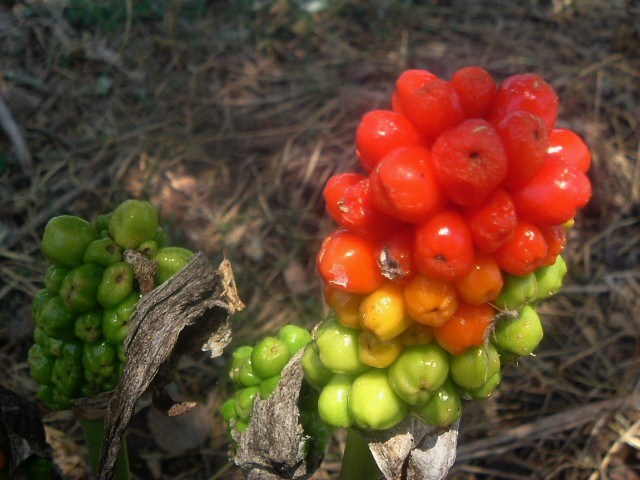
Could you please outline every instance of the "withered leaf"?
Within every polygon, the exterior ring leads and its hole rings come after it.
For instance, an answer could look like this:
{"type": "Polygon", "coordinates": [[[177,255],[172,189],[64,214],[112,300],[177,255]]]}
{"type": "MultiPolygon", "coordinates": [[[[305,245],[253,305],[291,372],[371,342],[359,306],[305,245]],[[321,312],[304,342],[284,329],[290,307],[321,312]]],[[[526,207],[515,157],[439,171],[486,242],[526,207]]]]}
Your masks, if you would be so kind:
{"type": "MultiPolygon", "coordinates": [[[[136,403],[149,386],[153,387],[155,398],[162,400],[164,410],[171,411],[173,406],[163,390],[167,378],[179,356],[197,346],[210,351],[212,356],[218,356],[231,339],[228,321],[230,315],[244,307],[237,295],[230,263],[225,259],[216,270],[202,253],[197,253],[183,269],[163,284],[141,298],[131,319],[130,330],[124,343],[127,358],[117,387],[108,403],[105,418],[105,435],[100,462],[98,480],[107,480],[112,478],[121,440],[131,419],[136,403]]],[[[189,409],[178,406],[176,410],[189,409]]]]}
{"type": "Polygon", "coordinates": [[[282,372],[280,381],[274,392],[265,400],[257,399],[253,408],[248,428],[244,433],[233,432],[237,445],[234,461],[242,470],[248,480],[302,479],[310,477],[320,464],[324,451],[313,451],[313,442],[307,437],[300,423],[300,414],[298,403],[304,375],[300,362],[302,351],[293,356],[282,372]],[[312,447],[310,454],[305,456],[306,447],[312,447]]]}

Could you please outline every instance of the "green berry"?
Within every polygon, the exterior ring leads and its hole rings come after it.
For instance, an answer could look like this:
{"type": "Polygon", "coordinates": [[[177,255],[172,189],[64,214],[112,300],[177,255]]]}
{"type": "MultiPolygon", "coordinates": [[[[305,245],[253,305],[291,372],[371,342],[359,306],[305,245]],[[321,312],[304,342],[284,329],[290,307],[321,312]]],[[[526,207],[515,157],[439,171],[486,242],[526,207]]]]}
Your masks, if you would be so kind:
{"type": "Polygon", "coordinates": [[[109,222],[109,233],[118,245],[125,249],[134,249],[139,246],[142,242],[153,239],[156,234],[159,224],[158,214],[156,209],[150,202],[132,199],[123,202],[114,210],[109,222]]]}
{"type": "Polygon", "coordinates": [[[75,216],[64,215],[52,218],[46,225],[41,243],[41,248],[46,257],[54,264],[60,267],[70,269],[80,266],[83,262],[84,251],[90,243],[98,238],[98,234],[93,226],[85,220],[75,216]]]}
{"type": "Polygon", "coordinates": [[[290,355],[292,356],[309,343],[313,339],[309,331],[301,327],[289,324],[282,327],[278,333],[278,337],[287,345],[290,355]]]}
{"type": "Polygon", "coordinates": [[[239,389],[234,396],[235,404],[235,408],[236,416],[241,420],[248,421],[256,398],[259,394],[259,389],[255,386],[239,389]]]}
{"type": "Polygon", "coordinates": [[[133,314],[137,304],[141,296],[140,293],[134,291],[119,304],[112,308],[104,310],[102,318],[102,332],[104,337],[113,344],[118,344],[124,341],[129,330],[129,320],[133,314]]]}
{"type": "Polygon", "coordinates": [[[107,213],[109,214],[105,214],[99,215],[97,216],[93,223],[96,231],[101,232],[109,229],[109,222],[112,215],[112,213],[107,213]]]}
{"type": "Polygon", "coordinates": [[[317,353],[312,344],[308,344],[305,348],[301,361],[306,381],[317,390],[320,390],[329,382],[333,375],[333,373],[323,365],[317,353]]]}
{"type": "Polygon", "coordinates": [[[349,395],[352,387],[353,377],[343,374],[336,374],[331,379],[324,387],[321,392],[318,399],[318,412],[322,420],[328,424],[335,427],[343,427],[347,428],[353,425],[353,419],[349,407],[349,395]]]}
{"type": "Polygon", "coordinates": [[[30,370],[30,376],[39,384],[44,384],[49,383],[52,375],[55,359],[48,351],[38,344],[34,344],[29,350],[27,363],[30,370]]]}
{"type": "Polygon", "coordinates": [[[239,364],[239,368],[238,377],[240,384],[245,387],[254,386],[258,386],[261,384],[262,380],[255,372],[252,365],[251,356],[249,356],[241,360],[239,364]]]}
{"type": "Polygon", "coordinates": [[[554,264],[537,269],[534,273],[538,284],[538,294],[535,300],[537,301],[546,299],[555,294],[559,291],[563,283],[563,279],[567,272],[567,267],[566,263],[562,257],[558,255],[554,264]]]}
{"type": "Polygon", "coordinates": [[[103,268],[95,264],[87,263],[70,271],[63,280],[60,288],[59,295],[63,300],[66,307],[70,312],[79,313],[85,312],[93,309],[98,306],[97,297],[98,288],[102,278],[103,268]]]}
{"type": "Polygon", "coordinates": [[[110,377],[115,372],[117,359],[116,347],[105,339],[92,343],[85,343],[82,354],[82,364],[87,371],[91,373],[95,373],[105,378],[110,377]]]}
{"type": "Polygon", "coordinates": [[[220,412],[225,422],[228,424],[232,418],[235,418],[235,401],[233,398],[229,398],[224,402],[220,408],[220,412]]]}
{"type": "Polygon", "coordinates": [[[158,251],[158,243],[154,240],[149,240],[140,244],[136,250],[140,253],[146,257],[150,259],[155,257],[158,251]]]}
{"type": "Polygon", "coordinates": [[[69,270],[65,268],[59,267],[55,265],[50,265],[45,273],[44,282],[45,287],[52,293],[58,293],[61,286],[62,282],[65,277],[69,272],[69,270]]]}
{"type": "Polygon", "coordinates": [[[434,391],[438,389],[448,377],[449,367],[448,354],[434,342],[428,344],[406,347],[399,357],[388,369],[389,380],[396,393],[405,401],[411,405],[423,404],[427,402],[434,391]]]}
{"type": "Polygon", "coordinates": [[[476,400],[481,400],[489,398],[493,392],[498,386],[502,379],[502,373],[499,371],[492,376],[481,386],[475,389],[464,390],[464,393],[470,398],[476,400]]]}
{"type": "Polygon", "coordinates": [[[528,355],[532,353],[543,338],[543,329],[538,315],[533,307],[528,305],[520,309],[516,317],[501,319],[497,324],[493,334],[493,341],[500,350],[522,356],[528,355]]]}
{"type": "Polygon", "coordinates": [[[315,342],[320,360],[325,367],[334,373],[339,373],[351,375],[356,375],[370,368],[360,361],[359,352],[359,331],[341,325],[333,316],[329,316],[319,327],[316,333],[316,342],[315,342]]]}
{"type": "Polygon", "coordinates": [[[397,395],[389,382],[386,370],[375,368],[362,374],[354,380],[349,395],[349,408],[355,425],[361,428],[371,430],[384,430],[392,427],[404,419],[408,408],[407,404],[397,395]]]}
{"type": "Polygon", "coordinates": [[[267,399],[274,392],[278,385],[281,379],[281,375],[276,375],[262,381],[259,386],[259,393],[261,399],[267,399]]]}
{"type": "Polygon", "coordinates": [[[496,349],[492,344],[488,344],[487,349],[483,346],[470,347],[465,352],[460,355],[452,356],[450,360],[450,372],[452,380],[458,385],[465,389],[475,389],[480,387],[486,383],[491,377],[500,371],[500,361],[498,353],[496,349]]]}
{"type": "Polygon", "coordinates": [[[122,261],[122,250],[111,238],[107,237],[108,238],[101,238],[90,243],[85,250],[83,258],[84,263],[94,263],[106,267],[116,263],[122,261]]]}
{"type": "Polygon", "coordinates": [[[425,422],[432,426],[447,426],[452,424],[461,417],[462,404],[460,396],[455,387],[451,381],[446,381],[444,385],[433,394],[428,402],[423,405],[412,406],[412,411],[425,422]]]}
{"type": "Polygon", "coordinates": [[[96,296],[98,303],[107,309],[115,307],[123,301],[132,293],[135,279],[132,267],[127,262],[118,262],[105,268],[100,283],[98,287],[96,296]]]}
{"type": "Polygon", "coordinates": [[[290,357],[288,348],[286,343],[276,337],[268,336],[259,341],[255,346],[251,355],[251,361],[254,371],[260,378],[265,379],[279,374],[288,362],[290,357]]]}
{"type": "Polygon", "coordinates": [[[156,285],[162,284],[187,265],[193,256],[193,252],[187,249],[179,247],[165,247],[158,250],[154,259],[157,263],[156,279],[156,285]]]}
{"type": "Polygon", "coordinates": [[[40,321],[35,323],[41,326],[47,335],[50,337],[63,339],[72,337],[74,328],[75,320],[74,316],[66,307],[64,302],[60,296],[53,296],[42,308],[39,315],[40,321]]]}
{"type": "Polygon", "coordinates": [[[102,337],[102,324],[103,312],[99,309],[98,309],[80,314],[75,320],[74,331],[75,336],[81,340],[90,343],[94,342],[102,337]]]}
{"type": "Polygon", "coordinates": [[[499,309],[512,311],[518,309],[525,304],[534,300],[538,293],[538,286],[535,274],[531,273],[523,276],[505,275],[504,284],[501,293],[495,301],[495,304],[499,309]]]}

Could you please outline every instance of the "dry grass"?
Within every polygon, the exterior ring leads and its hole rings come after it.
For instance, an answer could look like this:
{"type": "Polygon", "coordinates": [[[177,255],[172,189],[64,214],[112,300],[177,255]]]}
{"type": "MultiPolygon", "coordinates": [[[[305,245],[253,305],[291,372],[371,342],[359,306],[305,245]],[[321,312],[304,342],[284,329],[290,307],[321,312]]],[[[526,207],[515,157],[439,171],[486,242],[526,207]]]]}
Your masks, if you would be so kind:
{"type": "MultiPolygon", "coordinates": [[[[366,110],[387,106],[392,81],[405,67],[427,68],[448,78],[460,66],[479,63],[501,79],[512,73],[532,71],[542,74],[556,89],[561,100],[560,124],[580,132],[592,148],[594,197],[572,231],[567,254],[570,272],[564,292],[543,306],[546,337],[536,355],[507,370],[500,392],[489,401],[467,405],[462,423],[460,456],[450,478],[499,478],[640,479],[638,382],[640,323],[640,160],[639,156],[640,66],[639,10],[634,1],[534,1],[386,1],[371,9],[354,0],[332,1],[325,10],[310,15],[284,0],[253,2],[144,1],[139,4],[159,7],[160,15],[125,9],[138,2],[120,2],[123,16],[102,18],[85,26],[71,22],[64,2],[25,1],[0,8],[0,93],[26,137],[36,170],[25,175],[7,137],[0,134],[0,382],[32,399],[35,387],[28,378],[25,359],[31,333],[29,300],[40,287],[45,266],[37,244],[45,222],[51,215],[70,212],[90,218],[132,195],[152,198],[169,224],[173,242],[200,249],[218,261],[224,255],[233,261],[246,311],[235,319],[237,343],[292,321],[311,326],[323,312],[313,260],[321,238],[332,226],[323,213],[321,189],[329,174],[354,167],[353,136],[359,118],[366,110]]],[[[129,436],[139,478],[211,478],[239,478],[225,462],[225,436],[216,418],[211,439],[187,453],[160,451],[153,443],[144,403],[129,436]]],[[[212,362],[197,356],[186,360],[173,387],[215,411],[225,387],[223,361],[212,362]]],[[[78,440],[78,429],[64,413],[47,417],[55,445],[78,440]]],[[[58,450],[60,460],[79,479],[85,471],[74,448],[58,450]]],[[[337,468],[340,434],[317,478],[332,478],[337,468]]]]}

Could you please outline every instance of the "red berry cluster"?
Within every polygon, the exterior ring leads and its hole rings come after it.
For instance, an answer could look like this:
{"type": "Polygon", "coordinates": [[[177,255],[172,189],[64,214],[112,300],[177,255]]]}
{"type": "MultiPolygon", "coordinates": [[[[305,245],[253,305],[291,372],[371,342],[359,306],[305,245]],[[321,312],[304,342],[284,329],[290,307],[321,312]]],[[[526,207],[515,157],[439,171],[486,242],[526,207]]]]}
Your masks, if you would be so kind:
{"type": "Polygon", "coordinates": [[[559,100],[551,86],[535,73],[510,76],[499,87],[487,71],[476,66],[459,69],[448,82],[425,70],[407,70],[399,76],[391,100],[393,110],[375,110],[364,115],[356,133],[356,152],[365,173],[341,173],[330,178],[323,192],[328,211],[340,227],[325,239],[317,259],[318,269],[326,285],[338,290],[355,294],[370,294],[388,280],[404,285],[419,273],[444,282],[458,282],[472,270],[479,254],[490,255],[504,273],[524,276],[542,266],[553,264],[565,243],[565,231],[562,227],[590,199],[591,187],[586,172],[590,164],[590,154],[584,142],[572,131],[555,128],[559,100]]]}

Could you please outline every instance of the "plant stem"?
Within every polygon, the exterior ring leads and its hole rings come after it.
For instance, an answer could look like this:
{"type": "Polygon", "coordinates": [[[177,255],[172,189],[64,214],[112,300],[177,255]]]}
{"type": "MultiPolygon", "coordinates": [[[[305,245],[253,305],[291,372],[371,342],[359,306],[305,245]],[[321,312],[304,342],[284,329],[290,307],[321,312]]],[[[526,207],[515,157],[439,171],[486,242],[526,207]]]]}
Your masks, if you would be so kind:
{"type": "Polygon", "coordinates": [[[370,480],[379,478],[381,473],[369,449],[368,444],[356,431],[349,429],[348,431],[346,445],[340,473],[340,480],[370,480]]]}
{"type": "MultiPolygon", "coordinates": [[[[104,430],[104,419],[88,419],[78,418],[84,432],[91,459],[92,466],[94,474],[98,474],[100,455],[103,442],[104,430]]],[[[126,442],[123,436],[116,463],[114,480],[130,480],[129,465],[126,442]]]]}

